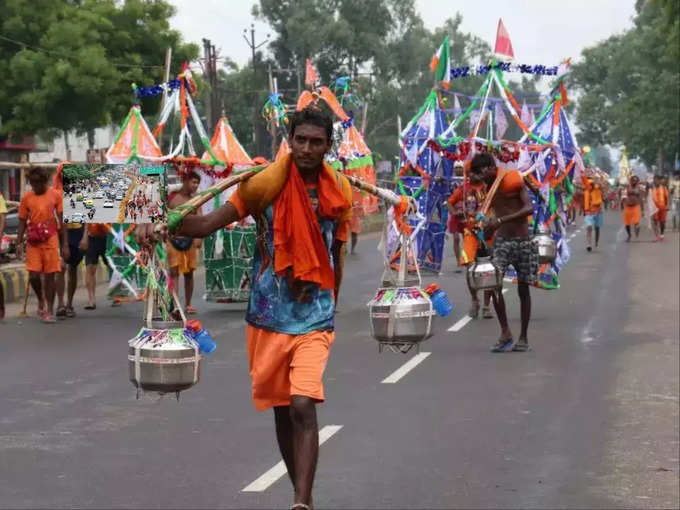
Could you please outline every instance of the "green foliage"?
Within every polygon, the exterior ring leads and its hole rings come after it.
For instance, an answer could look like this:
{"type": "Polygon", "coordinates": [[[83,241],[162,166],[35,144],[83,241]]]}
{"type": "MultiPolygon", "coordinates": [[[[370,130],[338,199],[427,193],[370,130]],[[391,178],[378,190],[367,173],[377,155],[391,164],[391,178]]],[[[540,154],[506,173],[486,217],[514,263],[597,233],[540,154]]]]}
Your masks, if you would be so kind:
{"type": "Polygon", "coordinates": [[[170,29],[168,21],[175,9],[166,1],[127,0],[123,2],[111,0],[85,0],[78,2],[63,0],[5,0],[0,3],[0,35],[26,45],[19,45],[6,39],[0,39],[0,67],[4,70],[3,85],[0,89],[0,116],[3,121],[1,132],[34,133],[43,130],[76,130],[86,132],[123,118],[133,101],[130,83],[149,84],[161,81],[165,48],[173,48],[174,72],[178,72],[182,61],[194,59],[198,53],[197,45],[183,43],[179,32],[170,29]]]}
{"type": "Polygon", "coordinates": [[[597,45],[583,51],[583,61],[574,66],[572,77],[581,93],[578,103],[578,121],[583,133],[583,138],[594,144],[625,144],[631,157],[639,157],[648,165],[656,164],[658,155],[666,154],[666,162],[679,150],[680,132],[680,76],[678,65],[680,42],[680,25],[677,1],[654,0],[639,3],[635,26],[621,35],[616,35],[597,45]]]}
{"type": "Polygon", "coordinates": [[[93,175],[90,169],[92,166],[85,164],[74,164],[70,165],[64,165],[63,172],[63,177],[64,181],[69,182],[87,180],[91,179],[93,175]]]}

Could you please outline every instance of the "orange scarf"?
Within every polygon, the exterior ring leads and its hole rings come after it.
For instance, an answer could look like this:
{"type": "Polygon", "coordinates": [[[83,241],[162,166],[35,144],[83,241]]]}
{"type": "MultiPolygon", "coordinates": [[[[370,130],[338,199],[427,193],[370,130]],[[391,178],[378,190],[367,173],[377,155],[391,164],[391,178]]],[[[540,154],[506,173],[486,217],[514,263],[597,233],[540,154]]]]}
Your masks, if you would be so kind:
{"type": "MultiPolygon", "coordinates": [[[[291,267],[294,279],[315,283],[323,289],[335,289],[335,275],[330,263],[328,251],[323,239],[317,218],[303,180],[295,164],[291,160],[288,178],[274,204],[274,216],[273,220],[274,234],[275,261],[274,272],[283,277],[291,267]]],[[[337,220],[351,207],[351,203],[345,196],[339,182],[332,171],[324,167],[318,177],[318,215],[324,219],[337,220]]]]}

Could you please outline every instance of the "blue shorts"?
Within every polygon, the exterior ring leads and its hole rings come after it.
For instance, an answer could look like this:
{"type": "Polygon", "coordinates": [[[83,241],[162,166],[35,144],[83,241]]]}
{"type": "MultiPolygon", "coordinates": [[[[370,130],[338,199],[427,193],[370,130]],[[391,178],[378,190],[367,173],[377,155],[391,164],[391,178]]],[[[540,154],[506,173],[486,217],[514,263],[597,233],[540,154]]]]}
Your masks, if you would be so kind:
{"type": "Polygon", "coordinates": [[[586,226],[602,228],[603,224],[603,214],[604,213],[600,212],[596,214],[585,215],[585,222],[586,226]]]}

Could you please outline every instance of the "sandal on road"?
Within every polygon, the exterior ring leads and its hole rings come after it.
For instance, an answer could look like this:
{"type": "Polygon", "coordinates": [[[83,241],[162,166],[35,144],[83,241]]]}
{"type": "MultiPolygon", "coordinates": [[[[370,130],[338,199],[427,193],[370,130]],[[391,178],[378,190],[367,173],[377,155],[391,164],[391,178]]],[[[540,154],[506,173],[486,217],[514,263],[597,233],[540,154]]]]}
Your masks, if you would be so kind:
{"type": "Polygon", "coordinates": [[[494,318],[493,317],[493,316],[489,306],[484,306],[483,309],[482,314],[483,318],[488,319],[494,318]]]}
{"type": "Polygon", "coordinates": [[[85,310],[95,310],[96,308],[96,304],[89,304],[84,307],[85,310]]]}
{"type": "Polygon", "coordinates": [[[532,350],[530,344],[529,346],[528,342],[519,341],[513,346],[512,351],[515,352],[528,352],[532,350]]]}
{"type": "Polygon", "coordinates": [[[44,312],[40,318],[41,322],[49,324],[56,323],[57,321],[55,317],[48,312],[44,312]]]}
{"type": "Polygon", "coordinates": [[[71,318],[77,317],[76,316],[76,314],[72,306],[68,306],[70,307],[66,307],[65,312],[66,317],[71,318]]]}
{"type": "Polygon", "coordinates": [[[59,306],[55,314],[58,319],[64,319],[67,317],[66,312],[66,308],[63,306],[60,307],[59,306]]]}
{"type": "Polygon", "coordinates": [[[197,314],[197,311],[195,307],[188,305],[185,310],[188,315],[192,315],[197,314]]]}
{"type": "Polygon", "coordinates": [[[510,337],[505,339],[501,338],[490,350],[490,352],[495,353],[501,353],[510,351],[513,347],[514,341],[512,337],[510,337]]]}

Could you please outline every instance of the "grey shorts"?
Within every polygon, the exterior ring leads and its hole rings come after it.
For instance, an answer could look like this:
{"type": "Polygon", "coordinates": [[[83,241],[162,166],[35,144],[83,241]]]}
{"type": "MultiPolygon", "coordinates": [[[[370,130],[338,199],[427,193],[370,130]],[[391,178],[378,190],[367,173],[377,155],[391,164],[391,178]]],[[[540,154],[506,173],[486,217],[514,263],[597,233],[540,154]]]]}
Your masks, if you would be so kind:
{"type": "Polygon", "coordinates": [[[496,237],[493,244],[493,253],[492,260],[504,276],[509,265],[513,266],[517,274],[517,278],[519,283],[536,284],[539,264],[538,259],[538,249],[536,244],[529,237],[523,238],[508,238],[496,237]]]}

